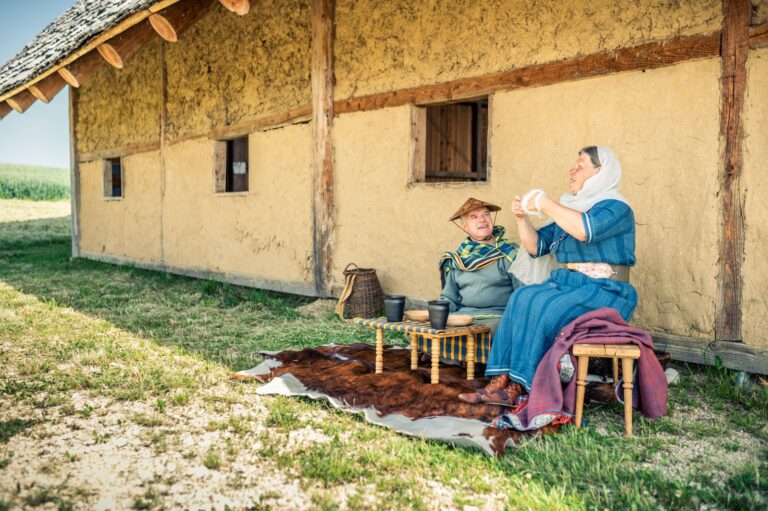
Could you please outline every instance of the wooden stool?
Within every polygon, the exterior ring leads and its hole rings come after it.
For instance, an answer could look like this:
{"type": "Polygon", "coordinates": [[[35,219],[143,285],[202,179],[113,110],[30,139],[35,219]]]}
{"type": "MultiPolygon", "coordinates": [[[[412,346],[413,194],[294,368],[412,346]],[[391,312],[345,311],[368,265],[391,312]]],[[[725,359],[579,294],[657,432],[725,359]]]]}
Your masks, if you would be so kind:
{"type": "Polygon", "coordinates": [[[576,427],[580,429],[582,421],[588,363],[590,357],[613,358],[613,372],[614,384],[618,384],[618,360],[621,359],[623,378],[625,427],[625,437],[632,438],[632,402],[633,380],[633,360],[640,359],[640,349],[633,344],[621,345],[587,344],[574,344],[572,350],[573,355],[578,358],[577,390],[576,403],[576,427]]]}

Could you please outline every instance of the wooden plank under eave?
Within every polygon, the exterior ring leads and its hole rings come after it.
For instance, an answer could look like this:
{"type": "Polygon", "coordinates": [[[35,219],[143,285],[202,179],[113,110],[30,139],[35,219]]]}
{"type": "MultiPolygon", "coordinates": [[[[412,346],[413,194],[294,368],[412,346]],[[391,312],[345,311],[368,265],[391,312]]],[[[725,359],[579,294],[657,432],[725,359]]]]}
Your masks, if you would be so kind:
{"type": "Polygon", "coordinates": [[[333,263],[332,251],[333,245],[333,171],[332,148],[332,122],[334,114],[333,91],[333,34],[334,0],[312,0],[311,15],[311,78],[312,100],[313,158],[313,269],[315,289],[318,295],[329,295],[331,290],[333,263]]]}
{"type": "Polygon", "coordinates": [[[246,14],[250,11],[250,0],[219,0],[222,5],[228,10],[242,16],[246,14]]]}
{"type": "Polygon", "coordinates": [[[29,87],[29,91],[38,99],[48,104],[67,84],[63,78],[57,73],[55,73],[48,76],[42,80],[29,87]]]}
{"type": "Polygon", "coordinates": [[[15,110],[20,113],[24,112],[37,100],[28,90],[24,90],[9,98],[5,101],[15,110]]]}
{"type": "Polygon", "coordinates": [[[9,113],[14,109],[5,101],[0,101],[0,119],[4,118],[9,113]]]}
{"type": "Polygon", "coordinates": [[[60,68],[58,72],[63,79],[71,86],[76,88],[83,84],[86,80],[102,66],[104,65],[104,60],[95,49],[65,67],[60,68]]]}
{"type": "Polygon", "coordinates": [[[160,12],[151,15],[148,19],[150,24],[158,35],[168,42],[174,42],[178,41],[178,37],[187,29],[193,25],[206,14],[208,10],[215,0],[185,0],[187,1],[177,3],[160,12]]]}
{"type": "Polygon", "coordinates": [[[742,337],[741,327],[742,305],[742,279],[741,270],[744,254],[744,227],[743,208],[744,200],[741,179],[743,163],[743,136],[742,113],[746,89],[747,73],[747,60],[749,49],[749,29],[751,13],[751,0],[726,0],[721,49],[721,136],[724,141],[725,151],[718,178],[720,203],[722,211],[719,254],[718,291],[715,320],[715,340],[740,341],[742,337]]]}
{"type": "Polygon", "coordinates": [[[99,53],[111,66],[121,69],[141,48],[155,37],[156,33],[148,21],[142,21],[125,31],[117,35],[113,38],[97,47],[99,53]]]}

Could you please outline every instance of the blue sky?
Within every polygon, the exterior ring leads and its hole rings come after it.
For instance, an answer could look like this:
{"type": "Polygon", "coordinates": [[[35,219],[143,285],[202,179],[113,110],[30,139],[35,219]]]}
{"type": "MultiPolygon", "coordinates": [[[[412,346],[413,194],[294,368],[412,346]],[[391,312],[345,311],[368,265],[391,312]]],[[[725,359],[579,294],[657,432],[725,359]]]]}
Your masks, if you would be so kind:
{"type": "MultiPolygon", "coordinates": [[[[61,167],[69,167],[68,87],[63,90],[48,104],[37,101],[24,113],[11,112],[0,121],[0,163],[19,163],[61,167]]],[[[0,18],[0,64],[6,63],[44,28],[69,7],[74,4],[76,0],[0,0],[4,14],[0,18]]]]}

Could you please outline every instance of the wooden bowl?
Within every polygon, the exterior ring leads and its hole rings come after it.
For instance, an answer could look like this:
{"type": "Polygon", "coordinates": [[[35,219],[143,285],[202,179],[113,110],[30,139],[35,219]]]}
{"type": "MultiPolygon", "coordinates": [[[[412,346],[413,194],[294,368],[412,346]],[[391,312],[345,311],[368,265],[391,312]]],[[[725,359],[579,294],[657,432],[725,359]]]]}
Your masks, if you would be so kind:
{"type": "Polygon", "coordinates": [[[411,321],[420,322],[429,322],[429,315],[427,310],[409,310],[404,313],[406,318],[411,321]]]}
{"type": "Polygon", "coordinates": [[[459,326],[466,326],[472,324],[475,320],[474,316],[467,314],[449,314],[447,325],[452,327],[459,326]]]}
{"type": "MultiPolygon", "coordinates": [[[[465,326],[474,323],[474,316],[467,314],[449,314],[448,319],[447,326],[465,326]]],[[[429,323],[429,314],[427,310],[410,310],[405,312],[405,316],[407,320],[418,322],[429,323]]]]}

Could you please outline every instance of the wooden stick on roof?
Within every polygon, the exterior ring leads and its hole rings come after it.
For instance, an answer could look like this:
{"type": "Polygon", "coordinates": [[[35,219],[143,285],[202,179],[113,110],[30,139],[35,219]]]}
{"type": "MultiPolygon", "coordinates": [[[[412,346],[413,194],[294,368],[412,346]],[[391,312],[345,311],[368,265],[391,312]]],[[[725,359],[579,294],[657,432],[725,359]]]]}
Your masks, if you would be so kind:
{"type": "Polygon", "coordinates": [[[7,114],[11,112],[13,109],[7,102],[3,101],[1,102],[0,103],[0,119],[4,118],[7,114]]]}
{"type": "Polygon", "coordinates": [[[37,99],[27,90],[23,90],[12,97],[6,99],[7,103],[15,110],[20,113],[25,112],[37,99]]]}
{"type": "Polygon", "coordinates": [[[62,90],[66,85],[66,83],[62,77],[58,73],[54,73],[42,80],[29,87],[29,91],[38,99],[46,103],[50,102],[56,94],[62,90]]]}
{"type": "Polygon", "coordinates": [[[148,18],[149,22],[157,34],[165,40],[171,42],[176,42],[181,34],[199,20],[208,11],[214,0],[188,0],[186,1],[177,3],[166,9],[158,13],[153,14],[148,18]]]}
{"type": "Polygon", "coordinates": [[[77,88],[103,64],[103,59],[98,52],[94,50],[84,55],[72,63],[65,67],[60,68],[58,72],[63,79],[71,86],[77,88]]]}
{"type": "Polygon", "coordinates": [[[242,16],[248,13],[250,9],[250,0],[219,0],[222,5],[227,9],[237,14],[242,16]]]}
{"type": "Polygon", "coordinates": [[[98,51],[107,62],[118,69],[122,69],[127,61],[134,55],[148,42],[154,37],[155,33],[150,24],[146,22],[141,22],[97,47],[98,51]]]}

